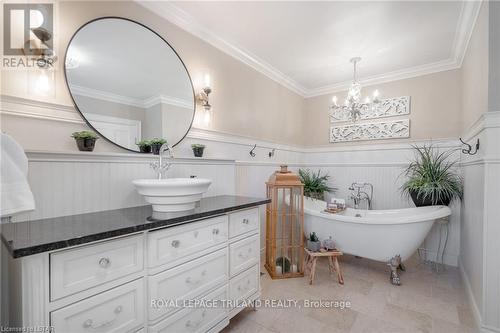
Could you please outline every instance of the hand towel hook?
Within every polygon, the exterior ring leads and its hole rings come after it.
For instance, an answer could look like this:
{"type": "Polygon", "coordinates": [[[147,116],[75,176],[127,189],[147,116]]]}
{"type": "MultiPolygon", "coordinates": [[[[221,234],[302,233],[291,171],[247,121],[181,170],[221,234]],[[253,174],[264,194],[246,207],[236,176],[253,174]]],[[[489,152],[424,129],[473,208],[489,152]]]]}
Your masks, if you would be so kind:
{"type": "Polygon", "coordinates": [[[479,137],[477,140],[475,146],[475,150],[476,151],[472,152],[472,146],[469,144],[463,141],[462,138],[459,138],[460,142],[468,148],[464,149],[461,149],[462,153],[470,155],[474,155],[478,152],[480,145],[479,137]]]}
{"type": "Polygon", "coordinates": [[[255,144],[249,153],[251,155],[249,156],[255,157],[256,155],[257,154],[253,151],[256,149],[257,145],[255,144]]]}

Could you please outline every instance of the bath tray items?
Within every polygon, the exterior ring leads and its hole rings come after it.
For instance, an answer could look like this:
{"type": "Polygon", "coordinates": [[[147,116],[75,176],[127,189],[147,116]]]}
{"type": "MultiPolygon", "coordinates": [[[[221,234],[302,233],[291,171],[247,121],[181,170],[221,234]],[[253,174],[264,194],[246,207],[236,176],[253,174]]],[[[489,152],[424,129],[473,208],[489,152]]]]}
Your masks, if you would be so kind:
{"type": "Polygon", "coordinates": [[[327,208],[322,212],[333,214],[337,214],[342,212],[346,209],[344,208],[327,208]]]}
{"type": "Polygon", "coordinates": [[[327,208],[323,211],[325,212],[334,214],[339,213],[345,210],[346,208],[346,204],[344,199],[334,198],[332,198],[330,203],[327,204],[327,208]]]}

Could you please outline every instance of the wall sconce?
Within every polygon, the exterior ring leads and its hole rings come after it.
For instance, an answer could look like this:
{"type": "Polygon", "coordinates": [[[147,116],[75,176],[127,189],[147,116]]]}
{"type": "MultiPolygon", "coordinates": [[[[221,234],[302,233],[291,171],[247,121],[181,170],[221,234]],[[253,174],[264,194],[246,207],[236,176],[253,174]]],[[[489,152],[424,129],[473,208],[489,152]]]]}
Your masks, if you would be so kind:
{"type": "Polygon", "coordinates": [[[205,74],[204,79],[204,87],[201,92],[198,93],[196,97],[198,103],[202,104],[201,105],[207,112],[211,110],[211,106],[209,102],[209,95],[212,91],[211,87],[210,86],[210,76],[207,74],[205,74]]]}
{"type": "Polygon", "coordinates": [[[55,92],[55,74],[54,70],[48,69],[41,69],[39,68],[28,71],[28,94],[32,94],[38,96],[43,96],[47,97],[54,96],[55,92]]]}

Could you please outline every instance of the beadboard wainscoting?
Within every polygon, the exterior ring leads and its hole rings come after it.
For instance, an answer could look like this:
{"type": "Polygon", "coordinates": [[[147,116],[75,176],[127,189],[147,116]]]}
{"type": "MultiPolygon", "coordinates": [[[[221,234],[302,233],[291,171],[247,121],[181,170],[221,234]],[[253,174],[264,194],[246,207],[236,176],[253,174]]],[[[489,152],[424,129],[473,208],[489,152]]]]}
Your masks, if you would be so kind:
{"type": "MultiPolygon", "coordinates": [[[[33,212],[16,217],[16,219],[29,220],[137,206],[146,204],[141,195],[139,195],[132,184],[132,179],[151,178],[156,177],[150,166],[150,162],[154,160],[153,156],[145,156],[137,154],[92,154],[75,152],[65,153],[27,151],[29,162],[29,181],[35,198],[36,208],[33,212]]],[[[168,177],[187,177],[194,176],[211,179],[212,183],[205,196],[224,195],[233,195],[235,191],[235,162],[230,160],[216,160],[206,159],[202,161],[191,159],[179,158],[174,161],[168,173],[168,177]]]]}
{"type": "Polygon", "coordinates": [[[500,207],[497,202],[500,195],[500,111],[484,113],[467,132],[463,139],[472,144],[479,138],[481,146],[476,156],[464,156],[462,166],[464,181],[464,200],[462,204],[462,223],[459,264],[476,321],[480,327],[482,332],[500,332],[500,244],[498,240],[500,233],[500,207]]]}

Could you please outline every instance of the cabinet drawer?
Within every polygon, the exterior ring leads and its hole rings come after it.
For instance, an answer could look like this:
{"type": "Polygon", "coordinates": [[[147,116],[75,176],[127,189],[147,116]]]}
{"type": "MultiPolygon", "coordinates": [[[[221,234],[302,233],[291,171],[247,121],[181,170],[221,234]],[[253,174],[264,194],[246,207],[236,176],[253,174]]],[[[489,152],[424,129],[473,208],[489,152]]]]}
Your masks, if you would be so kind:
{"type": "Polygon", "coordinates": [[[240,211],[233,213],[229,214],[229,238],[233,237],[249,232],[253,231],[257,231],[259,227],[259,210],[258,208],[252,209],[240,211]]]}
{"type": "Polygon", "coordinates": [[[86,332],[117,333],[128,332],[132,332],[143,326],[144,320],[144,283],[142,278],[97,295],[55,311],[51,313],[51,324],[54,328],[54,332],[69,332],[73,333],[86,332]]]}
{"type": "Polygon", "coordinates": [[[260,258],[259,251],[259,245],[260,241],[258,235],[252,236],[231,244],[230,245],[230,276],[232,277],[252,266],[258,263],[260,258]]]}
{"type": "Polygon", "coordinates": [[[143,235],[135,235],[137,236],[128,237],[86,246],[54,253],[50,255],[50,282],[51,300],[55,300],[122,277],[132,273],[138,272],[143,269],[143,235]]]}
{"type": "Polygon", "coordinates": [[[227,284],[228,280],[228,250],[225,248],[190,262],[149,277],[149,303],[150,305],[149,318],[152,322],[164,315],[175,311],[179,308],[167,307],[170,300],[175,301],[190,300],[198,298],[209,290],[221,285],[227,284]],[[161,300],[161,302],[155,302],[155,300],[161,300]]]}
{"type": "Polygon", "coordinates": [[[254,266],[238,275],[230,280],[230,288],[229,286],[230,299],[234,301],[238,301],[245,300],[252,295],[259,291],[259,278],[260,274],[258,265],[254,265],[254,266]]]}
{"type": "Polygon", "coordinates": [[[218,307],[200,307],[186,308],[170,316],[156,325],[151,327],[147,332],[154,333],[180,333],[187,332],[191,333],[206,332],[226,318],[227,315],[226,310],[223,306],[223,301],[228,299],[227,285],[205,296],[203,299],[213,301],[220,301],[218,307]]]}
{"type": "Polygon", "coordinates": [[[221,216],[215,218],[209,219],[179,227],[169,228],[151,232],[148,235],[148,247],[149,267],[153,267],[165,264],[176,265],[202,255],[207,252],[206,250],[213,246],[227,242],[228,236],[228,229],[227,216],[221,216]]]}

